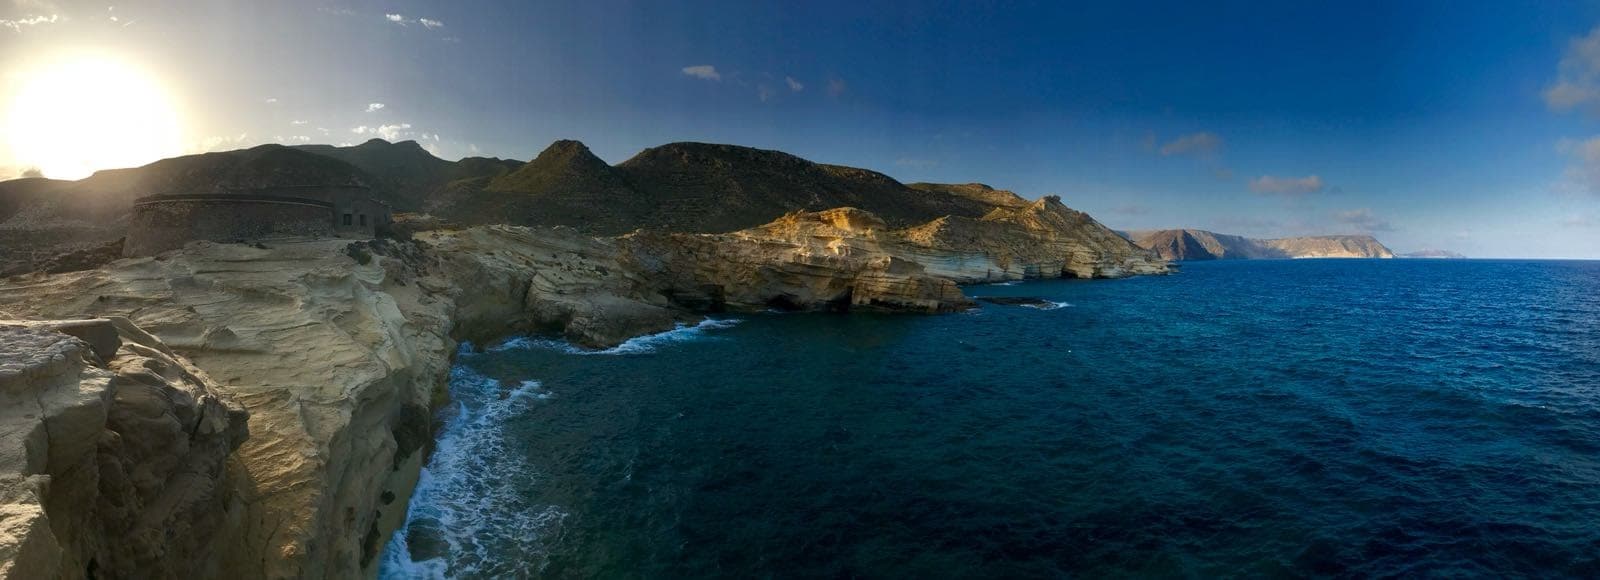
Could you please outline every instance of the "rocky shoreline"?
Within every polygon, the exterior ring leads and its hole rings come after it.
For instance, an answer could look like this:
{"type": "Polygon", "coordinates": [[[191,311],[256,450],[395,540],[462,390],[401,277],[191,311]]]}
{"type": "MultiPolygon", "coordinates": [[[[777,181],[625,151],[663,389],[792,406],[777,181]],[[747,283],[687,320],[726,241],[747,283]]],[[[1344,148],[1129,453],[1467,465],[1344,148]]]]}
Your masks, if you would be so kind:
{"type": "MultiPolygon", "coordinates": [[[[153,482],[156,494],[194,478],[216,493],[204,496],[219,517],[180,530],[146,552],[162,557],[180,553],[209,554],[202,569],[240,578],[306,578],[371,576],[389,536],[401,525],[431,438],[430,417],[441,400],[458,340],[482,341],[518,333],[555,333],[588,348],[607,347],[714,313],[766,310],[868,310],[933,313],[972,308],[957,282],[1166,273],[1169,265],[1125,244],[1108,248],[1096,245],[1112,232],[1049,198],[978,220],[946,220],[895,230],[869,212],[848,208],[790,214],[764,226],[727,234],[645,232],[598,239],[564,227],[487,226],[419,231],[412,240],[287,240],[254,244],[197,243],[159,256],[118,260],[96,270],[14,277],[0,281],[0,318],[40,321],[94,317],[114,320],[126,347],[170,353],[163,365],[194,370],[189,388],[232,410],[226,432],[250,434],[227,442],[226,467],[153,482]]],[[[27,533],[0,539],[0,559],[11,564],[4,577],[69,576],[96,565],[102,574],[171,576],[135,557],[98,557],[101,543],[79,541],[110,524],[96,502],[123,492],[111,479],[13,462],[22,477],[52,476],[42,512],[60,548],[56,553],[29,548],[27,533]],[[80,489],[89,500],[60,503],[49,499],[60,489],[80,489]]],[[[79,426],[92,434],[103,421],[93,418],[79,426]]],[[[8,333],[22,323],[0,323],[8,333]]],[[[30,419],[6,424],[21,429],[30,419]]]]}

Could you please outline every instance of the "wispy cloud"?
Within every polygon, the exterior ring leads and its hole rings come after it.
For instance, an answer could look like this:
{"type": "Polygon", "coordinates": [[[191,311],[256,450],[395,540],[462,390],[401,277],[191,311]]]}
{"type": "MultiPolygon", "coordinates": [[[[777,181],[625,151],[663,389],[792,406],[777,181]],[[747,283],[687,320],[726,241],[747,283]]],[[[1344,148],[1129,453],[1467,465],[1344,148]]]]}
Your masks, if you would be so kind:
{"type": "Polygon", "coordinates": [[[41,25],[50,24],[54,24],[65,19],[57,14],[51,14],[49,15],[35,15],[17,19],[0,19],[0,28],[9,28],[16,32],[22,32],[24,28],[29,28],[41,25]]]}
{"type": "Polygon", "coordinates": [[[1387,220],[1379,217],[1369,208],[1362,208],[1358,209],[1336,212],[1333,217],[1340,223],[1365,233],[1394,231],[1394,226],[1387,220]]]}
{"type": "Polygon", "coordinates": [[[800,92],[804,90],[805,86],[799,81],[792,77],[785,76],[785,81],[787,85],[792,92],[800,92]]]}
{"type": "Polygon", "coordinates": [[[712,81],[722,81],[722,76],[713,65],[694,65],[681,68],[683,74],[700,79],[712,81]]]}
{"type": "Polygon", "coordinates": [[[1323,191],[1326,187],[1324,182],[1317,174],[1303,177],[1283,177],[1264,175],[1249,181],[1249,189],[1257,194],[1270,195],[1299,196],[1323,191]]]}
{"type": "Polygon", "coordinates": [[[1600,116],[1600,27],[1596,27],[1586,36],[1572,39],[1559,63],[1556,81],[1546,89],[1543,96],[1546,103],[1552,110],[1563,111],[1583,109],[1600,116]]]}
{"type": "Polygon", "coordinates": [[[290,125],[297,126],[302,126],[308,124],[308,122],[303,120],[292,120],[290,125]]]}
{"type": "Polygon", "coordinates": [[[445,24],[442,21],[425,18],[419,18],[418,21],[423,27],[430,29],[442,28],[445,24]]]}
{"type": "Polygon", "coordinates": [[[276,104],[278,101],[278,99],[274,97],[268,97],[263,100],[267,104],[276,104]]]}
{"type": "Polygon", "coordinates": [[[1159,153],[1163,156],[1183,155],[1208,156],[1213,156],[1221,149],[1223,142],[1219,136],[1210,132],[1198,132],[1190,134],[1183,135],[1165,143],[1159,149],[1159,153]]]}
{"type": "Polygon", "coordinates": [[[376,112],[385,108],[387,106],[383,103],[375,102],[373,103],[369,103],[365,111],[365,112],[370,113],[376,112]]]}
{"type": "Polygon", "coordinates": [[[848,85],[845,80],[837,77],[833,77],[828,80],[827,85],[827,94],[831,97],[839,97],[848,91],[848,85]]]}
{"type": "Polygon", "coordinates": [[[394,13],[385,14],[385,19],[390,22],[405,26],[407,23],[407,19],[403,15],[394,13]]]}

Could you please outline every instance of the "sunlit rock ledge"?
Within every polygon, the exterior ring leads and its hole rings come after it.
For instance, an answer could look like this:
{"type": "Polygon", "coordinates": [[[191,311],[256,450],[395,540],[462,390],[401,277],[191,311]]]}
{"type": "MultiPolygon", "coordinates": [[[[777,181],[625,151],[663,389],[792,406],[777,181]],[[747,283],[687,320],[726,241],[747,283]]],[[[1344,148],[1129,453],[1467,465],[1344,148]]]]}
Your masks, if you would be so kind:
{"type": "MultiPolygon", "coordinates": [[[[770,309],[948,312],[973,306],[956,282],[1046,277],[1110,277],[1167,271],[1165,263],[1136,250],[1103,251],[1092,237],[1025,233],[1029,227],[1068,227],[1075,215],[1051,199],[1033,208],[971,223],[931,225],[915,231],[890,231],[871,213],[848,209],[792,214],[766,226],[729,234],[672,234],[640,232],[614,238],[592,238],[566,228],[480,227],[419,232],[413,241],[270,241],[252,245],[199,242],[158,256],[118,260],[98,270],[0,279],[0,311],[33,320],[97,317],[125,317],[127,328],[144,329],[177,366],[192,364],[206,391],[238,412],[227,416],[241,423],[248,412],[249,437],[228,441],[227,468],[210,496],[222,521],[173,529],[169,542],[187,549],[207,544],[206,574],[250,579],[371,576],[390,534],[401,524],[431,438],[430,418],[444,391],[456,342],[531,332],[557,333],[584,347],[607,347],[639,335],[668,330],[708,312],[770,309]]],[[[131,556],[93,560],[106,575],[185,575],[131,556]]],[[[0,552],[10,566],[33,566],[39,550],[0,552]]],[[[21,454],[7,454],[4,469],[36,471],[21,454]]],[[[105,512],[69,512],[89,530],[105,512]]],[[[88,485],[64,471],[51,486],[88,485]]],[[[19,523],[13,535],[34,543],[33,528],[19,523]]],[[[57,558],[61,567],[90,565],[75,556],[57,558]]],[[[57,545],[72,545],[74,533],[57,532],[57,545]]],[[[57,519],[46,501],[43,515],[57,519]]]]}

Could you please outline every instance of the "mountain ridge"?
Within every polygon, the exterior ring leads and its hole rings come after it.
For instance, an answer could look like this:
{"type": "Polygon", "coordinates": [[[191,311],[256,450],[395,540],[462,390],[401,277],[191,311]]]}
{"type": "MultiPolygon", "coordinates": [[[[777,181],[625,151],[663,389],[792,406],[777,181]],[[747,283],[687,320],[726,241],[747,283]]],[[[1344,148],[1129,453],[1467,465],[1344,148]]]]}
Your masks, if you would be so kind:
{"type": "Polygon", "coordinates": [[[1125,232],[1127,239],[1167,260],[1182,261],[1236,259],[1351,258],[1394,258],[1395,254],[1371,235],[1328,235],[1275,238],[1254,238],[1195,229],[1168,229],[1164,230],[1146,230],[1125,232]]]}

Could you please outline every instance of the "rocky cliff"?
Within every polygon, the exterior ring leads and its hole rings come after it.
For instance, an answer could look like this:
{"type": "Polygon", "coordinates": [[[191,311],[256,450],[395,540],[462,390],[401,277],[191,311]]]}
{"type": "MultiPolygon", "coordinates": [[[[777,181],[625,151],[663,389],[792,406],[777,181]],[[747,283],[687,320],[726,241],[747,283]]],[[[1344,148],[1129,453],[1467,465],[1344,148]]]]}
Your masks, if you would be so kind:
{"type": "MultiPolygon", "coordinates": [[[[28,487],[44,507],[34,510],[18,492],[17,549],[0,554],[16,570],[57,570],[62,575],[179,577],[189,573],[246,578],[340,578],[370,575],[388,536],[401,524],[431,437],[431,420],[458,343],[529,332],[557,333],[582,346],[602,347],[697,320],[705,313],[772,309],[944,312],[972,307],[957,283],[1034,278],[1093,278],[1165,273],[1169,265],[1053,197],[1032,201],[984,185],[905,185],[871,171],[813,163],[775,151],[684,143],[652,149],[619,166],[605,165],[574,141],[516,168],[494,159],[472,162],[481,175],[459,177],[442,186],[486,220],[559,222],[591,215],[590,228],[627,234],[601,238],[565,225],[456,227],[434,219],[410,221],[411,241],[277,240],[248,244],[197,243],[156,256],[111,261],[92,247],[55,270],[0,279],[0,310],[35,321],[89,316],[123,320],[135,342],[168,357],[142,367],[193,369],[187,374],[153,371],[198,401],[224,401],[238,409],[225,424],[185,430],[202,459],[157,457],[149,448],[175,449],[173,435],[106,422],[132,456],[107,443],[51,450],[51,458],[118,457],[126,470],[157,473],[134,493],[159,508],[127,521],[128,492],[100,488],[122,510],[51,509],[55,490],[81,486],[28,487]],[[168,534],[107,547],[110,530],[145,534],[154,525],[168,534]],[[54,535],[46,542],[36,533],[46,515],[54,535]],[[180,478],[191,493],[164,492],[180,478]],[[245,411],[252,435],[241,436],[245,411]]],[[[417,155],[411,148],[367,144],[362,150],[306,151],[277,147],[167,161],[119,175],[105,201],[164,184],[293,184],[303,178],[376,184],[375,191],[423,191],[437,180],[461,176],[457,169],[426,163],[400,172],[388,162],[417,155]]],[[[0,218],[76,216],[45,199],[53,188],[74,188],[73,204],[100,196],[83,184],[110,179],[99,174],[82,182],[43,182],[0,188],[0,218]]],[[[38,462],[28,450],[0,457],[0,468],[15,468],[18,481],[41,473],[84,482],[83,469],[38,462]]],[[[88,387],[116,417],[116,390],[42,378],[28,373],[11,391],[80,393],[88,387]]],[[[108,202],[80,220],[106,229],[116,205],[108,202]]],[[[197,425],[186,399],[167,397],[182,425],[197,425]]],[[[54,353],[55,343],[30,339],[18,353],[54,353]]],[[[40,414],[5,422],[22,434],[40,414]]],[[[98,502],[74,491],[72,506],[98,502]]],[[[99,369],[113,374],[128,366],[112,361],[99,369]]]]}
{"type": "Polygon", "coordinates": [[[1266,259],[1305,258],[1394,258],[1394,253],[1370,235],[1337,235],[1260,239],[1189,229],[1128,232],[1128,238],[1141,247],[1151,250],[1165,260],[1266,259]]]}
{"type": "MultiPolygon", "coordinates": [[[[593,238],[568,228],[480,227],[419,233],[415,242],[298,241],[261,245],[199,243],[154,257],[119,260],[101,269],[52,275],[37,274],[0,280],[0,309],[35,320],[88,315],[125,318],[163,341],[136,353],[169,352],[168,368],[193,368],[194,384],[249,413],[250,436],[239,441],[230,423],[188,433],[228,433],[190,448],[236,448],[225,471],[202,479],[217,485],[200,506],[160,520],[169,532],[164,549],[146,548],[131,556],[100,555],[98,540],[75,540],[83,531],[57,532],[55,543],[33,544],[26,526],[14,528],[29,548],[0,553],[0,560],[32,570],[56,560],[61,570],[84,570],[91,558],[103,575],[183,576],[182,557],[151,564],[148,553],[180,555],[202,550],[207,575],[247,578],[357,577],[369,574],[390,533],[401,523],[430,439],[430,420],[458,341],[537,331],[561,333],[581,345],[601,347],[698,319],[703,312],[773,308],[941,312],[971,307],[957,285],[905,256],[929,255],[938,245],[914,243],[867,212],[849,209],[789,216],[765,227],[731,234],[636,233],[618,238],[593,238]]],[[[69,512],[75,530],[133,525],[100,521],[108,512],[69,512]]],[[[139,449],[171,447],[171,436],[126,432],[123,442],[139,449]]],[[[27,476],[54,470],[17,452],[1,463],[27,476]]],[[[51,451],[51,457],[83,458],[94,441],[74,435],[50,442],[90,441],[90,447],[51,451]]],[[[13,390],[63,389],[28,373],[13,390]]],[[[50,344],[28,344],[17,348],[52,361],[50,344]]],[[[125,463],[139,470],[146,456],[133,455],[125,463]]],[[[31,419],[15,418],[8,424],[23,430],[31,419]]],[[[109,369],[154,364],[130,360],[109,369]]],[[[108,400],[105,387],[90,396],[108,400]]]]}
{"type": "Polygon", "coordinates": [[[217,555],[232,520],[241,510],[229,456],[247,437],[246,413],[223,396],[207,374],[126,319],[27,322],[0,319],[0,432],[0,578],[211,577],[222,571],[217,555]]]}

